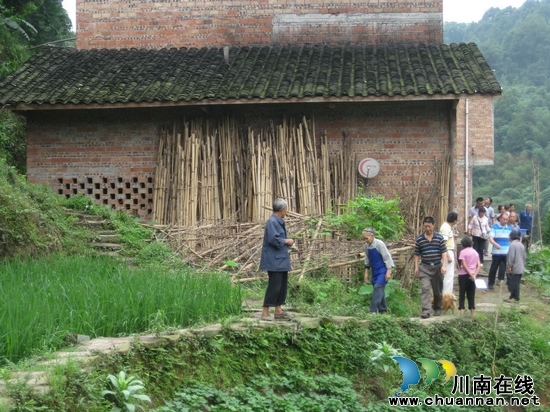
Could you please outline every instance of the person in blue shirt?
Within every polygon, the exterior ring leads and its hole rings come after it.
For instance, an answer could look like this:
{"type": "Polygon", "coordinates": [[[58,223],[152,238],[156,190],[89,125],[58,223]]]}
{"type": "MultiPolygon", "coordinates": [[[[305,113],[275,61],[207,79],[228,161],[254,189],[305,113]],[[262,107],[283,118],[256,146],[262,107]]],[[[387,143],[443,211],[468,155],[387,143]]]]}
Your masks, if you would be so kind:
{"type": "Polygon", "coordinates": [[[387,313],[387,307],[385,297],[385,286],[391,277],[391,271],[394,266],[394,263],[390,253],[383,241],[375,238],[375,232],[373,228],[365,228],[362,233],[365,241],[365,267],[364,280],[367,284],[371,282],[374,288],[371,300],[370,313],[387,313]],[[369,271],[373,273],[369,281],[369,271]]]}
{"type": "Polygon", "coordinates": [[[499,281],[504,280],[506,265],[506,259],[510,243],[509,235],[513,228],[508,224],[509,214],[505,212],[500,215],[497,223],[491,227],[491,230],[489,234],[489,240],[493,246],[492,253],[492,261],[489,272],[488,279],[488,289],[493,291],[497,271],[498,269],[498,277],[499,281]]]}
{"type": "Polygon", "coordinates": [[[531,234],[533,218],[532,205],[528,204],[524,207],[526,208],[520,214],[520,229],[522,229],[526,230],[526,234],[529,235],[531,234]]]}

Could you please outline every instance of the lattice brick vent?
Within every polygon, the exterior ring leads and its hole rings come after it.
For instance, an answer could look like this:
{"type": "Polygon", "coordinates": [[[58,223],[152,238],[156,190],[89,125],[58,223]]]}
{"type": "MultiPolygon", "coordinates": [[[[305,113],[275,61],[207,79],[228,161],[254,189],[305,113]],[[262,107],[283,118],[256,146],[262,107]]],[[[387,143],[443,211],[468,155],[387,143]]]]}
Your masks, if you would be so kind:
{"type": "Polygon", "coordinates": [[[58,193],[68,198],[81,194],[91,197],[98,204],[110,205],[114,209],[130,210],[139,217],[151,217],[153,201],[153,190],[154,180],[152,176],[129,177],[107,177],[95,176],[93,177],[71,178],[58,178],[58,193]]]}

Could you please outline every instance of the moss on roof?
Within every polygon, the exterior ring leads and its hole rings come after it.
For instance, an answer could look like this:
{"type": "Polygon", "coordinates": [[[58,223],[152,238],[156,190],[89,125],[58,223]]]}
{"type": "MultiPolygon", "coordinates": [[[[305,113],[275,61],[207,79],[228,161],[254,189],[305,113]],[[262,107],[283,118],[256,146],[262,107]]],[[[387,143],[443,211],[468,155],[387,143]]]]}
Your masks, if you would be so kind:
{"type": "Polygon", "coordinates": [[[36,104],[101,104],[120,103],[198,101],[208,99],[278,99],[319,97],[334,98],[348,97],[467,94],[480,93],[501,94],[501,88],[485,59],[474,42],[448,45],[315,46],[232,47],[229,52],[229,63],[225,62],[222,48],[144,50],[140,49],[79,50],[64,48],[51,48],[33,57],[20,68],[0,81],[0,105],[36,104]]]}

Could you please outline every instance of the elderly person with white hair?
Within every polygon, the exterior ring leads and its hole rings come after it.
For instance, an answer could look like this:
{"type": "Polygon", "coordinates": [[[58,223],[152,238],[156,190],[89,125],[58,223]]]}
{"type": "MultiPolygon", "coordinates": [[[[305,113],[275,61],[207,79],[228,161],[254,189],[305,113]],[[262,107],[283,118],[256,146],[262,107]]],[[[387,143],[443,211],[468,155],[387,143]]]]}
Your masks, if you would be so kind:
{"type": "Polygon", "coordinates": [[[374,229],[369,227],[364,229],[362,233],[365,241],[365,267],[364,280],[367,284],[372,282],[373,287],[373,291],[370,308],[370,313],[387,313],[387,307],[385,297],[385,286],[391,277],[391,273],[394,263],[390,253],[384,242],[375,238],[375,233],[374,229]],[[373,273],[369,280],[369,272],[373,273]]]}
{"type": "Polygon", "coordinates": [[[272,320],[271,316],[269,312],[270,307],[274,307],[275,311],[274,316],[275,320],[287,320],[291,317],[281,309],[286,300],[288,280],[288,273],[291,269],[289,249],[295,245],[295,240],[287,238],[287,233],[284,218],[287,212],[287,203],[284,199],[278,198],[273,203],[273,213],[267,221],[265,228],[262,249],[260,264],[260,270],[266,270],[269,278],[268,285],[265,295],[261,317],[261,320],[268,321],[272,320]]]}

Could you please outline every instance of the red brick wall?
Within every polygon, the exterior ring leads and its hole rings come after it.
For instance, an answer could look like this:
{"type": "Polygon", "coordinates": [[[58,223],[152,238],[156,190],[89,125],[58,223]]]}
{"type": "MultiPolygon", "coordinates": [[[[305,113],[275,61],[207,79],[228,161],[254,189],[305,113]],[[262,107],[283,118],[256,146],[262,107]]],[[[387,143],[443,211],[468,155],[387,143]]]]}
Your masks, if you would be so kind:
{"type": "MultiPolygon", "coordinates": [[[[472,190],[472,166],[492,165],[494,157],[494,112],[493,99],[488,96],[475,95],[473,96],[463,97],[459,100],[456,110],[456,144],[453,152],[455,161],[454,176],[454,199],[453,208],[462,216],[466,215],[466,207],[473,205],[472,190]],[[468,171],[465,170],[466,160],[465,156],[466,148],[466,129],[468,129],[468,171]],[[466,205],[463,199],[467,198],[466,205]]],[[[466,228],[463,221],[459,228],[466,228]]],[[[485,196],[492,196],[488,192],[485,196]]]]}
{"type": "Polygon", "coordinates": [[[189,0],[178,2],[141,2],[121,0],[77,0],[77,49],[102,48],[218,47],[229,45],[242,45],[297,44],[311,43],[324,44],[401,42],[402,41],[443,43],[442,0],[368,0],[358,3],[341,0],[280,0],[276,1],[260,0],[233,0],[229,1],[189,0]]]}
{"type": "Polygon", "coordinates": [[[129,112],[124,110],[118,111],[118,116],[99,110],[92,113],[87,111],[61,112],[35,112],[28,115],[27,138],[27,165],[28,181],[35,183],[44,183],[52,187],[57,193],[69,197],[79,193],[87,194],[99,203],[109,204],[121,209],[135,210],[138,215],[145,216],[149,215],[152,196],[153,178],[157,159],[158,131],[155,122],[139,122],[140,111],[129,112]]]}
{"type": "MultiPolygon", "coordinates": [[[[152,109],[86,110],[30,112],[28,119],[28,181],[45,183],[58,193],[68,196],[78,193],[86,193],[100,203],[111,204],[118,208],[135,210],[138,215],[148,216],[151,205],[160,127],[202,112],[196,108],[152,109]]],[[[268,125],[271,118],[276,124],[286,115],[305,116],[315,119],[316,136],[320,138],[326,129],[328,134],[330,150],[341,150],[344,135],[351,140],[351,148],[356,154],[357,162],[366,156],[376,159],[380,165],[380,175],[368,181],[368,191],[392,197],[396,194],[411,202],[421,184],[420,197],[430,197],[436,181],[436,164],[450,147],[450,136],[456,139],[453,151],[454,163],[452,209],[464,216],[464,202],[465,98],[458,101],[456,116],[452,115],[453,101],[430,101],[386,103],[264,105],[213,107],[208,108],[209,116],[215,118],[226,113],[233,113],[247,125],[268,125]]],[[[493,142],[492,97],[475,96],[469,98],[470,152],[470,169],[473,164],[491,164],[493,142]]],[[[471,199],[471,179],[468,192],[471,199]]]]}

